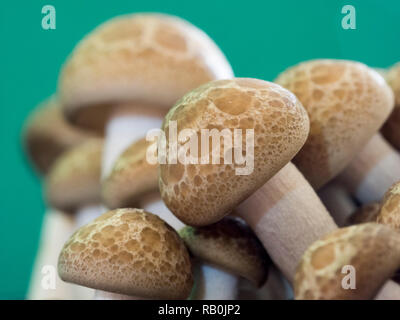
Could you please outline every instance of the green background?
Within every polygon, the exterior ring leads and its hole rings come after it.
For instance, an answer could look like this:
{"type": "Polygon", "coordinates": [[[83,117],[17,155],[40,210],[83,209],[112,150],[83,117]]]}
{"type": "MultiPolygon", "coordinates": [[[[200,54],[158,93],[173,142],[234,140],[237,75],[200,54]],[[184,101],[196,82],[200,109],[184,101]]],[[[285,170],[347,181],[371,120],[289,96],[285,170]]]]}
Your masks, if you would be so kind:
{"type": "Polygon", "coordinates": [[[270,1],[266,0],[224,1],[217,0],[183,1],[150,0],[146,1],[128,0],[99,1],[79,0],[2,1],[0,12],[0,76],[0,237],[0,299],[24,299],[40,233],[40,228],[45,207],[42,198],[40,181],[31,170],[21,150],[20,131],[25,118],[35,105],[55,91],[58,73],[61,65],[78,40],[97,25],[113,16],[126,13],[144,11],[155,11],[173,14],[183,17],[207,32],[223,50],[231,63],[236,75],[271,80],[282,70],[300,61],[313,58],[342,58],[358,60],[375,67],[386,67],[400,60],[400,1],[350,0],[346,1],[310,0],[306,1],[292,0],[270,1]],[[57,30],[42,30],[41,25],[41,7],[47,4],[55,5],[57,15],[57,30]],[[357,30],[343,30],[341,26],[341,7],[346,4],[354,5],[357,13],[357,30]]]}

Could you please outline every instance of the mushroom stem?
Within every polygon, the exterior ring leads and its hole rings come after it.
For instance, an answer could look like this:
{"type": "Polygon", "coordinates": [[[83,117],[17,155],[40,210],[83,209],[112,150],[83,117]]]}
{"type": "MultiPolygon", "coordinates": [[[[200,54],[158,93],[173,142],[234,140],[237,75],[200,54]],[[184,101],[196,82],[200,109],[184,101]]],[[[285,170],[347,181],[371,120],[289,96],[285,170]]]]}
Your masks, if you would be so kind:
{"type": "MultiPolygon", "coordinates": [[[[303,176],[291,162],[284,167],[262,187],[237,207],[236,211],[252,228],[268,252],[275,264],[283,273],[289,281],[293,283],[296,268],[303,254],[312,243],[337,228],[337,226],[320,200],[303,176]]],[[[381,297],[393,299],[400,298],[400,286],[389,280],[377,296],[377,300],[381,297]]]]}
{"type": "Polygon", "coordinates": [[[108,176],[116,160],[129,145],[143,137],[149,130],[161,127],[162,119],[162,114],[148,108],[145,110],[133,110],[123,106],[117,108],[110,120],[106,126],[106,131],[102,170],[102,178],[108,176]]]}
{"type": "Polygon", "coordinates": [[[195,273],[196,285],[194,294],[192,295],[192,299],[197,300],[236,300],[238,293],[238,284],[239,282],[238,277],[222,269],[204,262],[195,261],[195,273]]]}
{"type": "Polygon", "coordinates": [[[349,217],[353,214],[357,207],[356,204],[346,189],[338,183],[332,182],[325,186],[320,190],[318,191],[318,195],[338,226],[343,226],[347,224],[349,217]]]}
{"type": "Polygon", "coordinates": [[[312,188],[300,172],[292,163],[288,163],[271,179],[251,196],[237,207],[237,212],[252,228],[267,250],[271,258],[291,283],[292,282],[297,264],[305,251],[315,240],[332,231],[337,227],[333,220],[312,188]]]}
{"type": "Polygon", "coordinates": [[[347,168],[340,174],[339,179],[348,190],[363,204],[381,200],[385,192],[389,187],[400,179],[400,155],[388,142],[384,140],[381,134],[376,134],[364,148],[353,160],[347,168]]]}
{"type": "Polygon", "coordinates": [[[38,252],[33,269],[30,283],[27,295],[27,299],[32,300],[55,299],[74,299],[73,288],[76,286],[63,282],[57,275],[54,289],[43,286],[42,282],[45,275],[42,271],[44,267],[48,266],[57,269],[57,264],[58,256],[65,242],[70,236],[73,230],[73,222],[70,216],[62,212],[55,210],[49,210],[44,213],[42,228],[42,232],[39,245],[38,252]]]}
{"type": "Polygon", "coordinates": [[[141,198],[141,208],[149,212],[156,214],[163,220],[166,222],[176,230],[178,231],[186,225],[175,217],[171,212],[166,206],[162,200],[159,192],[150,193],[145,195],[141,198]]]}

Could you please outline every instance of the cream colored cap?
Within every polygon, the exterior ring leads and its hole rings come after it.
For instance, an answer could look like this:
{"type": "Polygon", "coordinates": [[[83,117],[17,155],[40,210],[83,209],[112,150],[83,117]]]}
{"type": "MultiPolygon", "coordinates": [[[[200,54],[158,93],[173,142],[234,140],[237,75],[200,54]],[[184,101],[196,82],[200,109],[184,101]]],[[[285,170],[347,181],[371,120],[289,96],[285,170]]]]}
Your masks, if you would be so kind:
{"type": "Polygon", "coordinates": [[[148,148],[155,144],[142,139],[129,146],[117,160],[109,176],[102,182],[102,196],[103,202],[107,207],[111,209],[134,206],[139,204],[141,196],[154,191],[158,191],[158,179],[157,164],[150,164],[147,160],[146,155],[148,148]]]}
{"type": "Polygon", "coordinates": [[[400,234],[388,227],[375,223],[366,223],[336,230],[312,244],[305,253],[297,269],[294,286],[296,299],[373,299],[386,281],[391,278],[400,266],[400,234]],[[343,283],[347,285],[351,283],[349,279],[343,279],[347,276],[351,278],[353,274],[356,288],[350,289],[343,288],[343,283]]]}
{"type": "MultiPolygon", "coordinates": [[[[230,80],[219,80],[208,83],[185,95],[168,113],[164,120],[162,128],[167,137],[167,151],[169,147],[169,126],[176,121],[178,133],[185,129],[193,129],[200,145],[202,129],[224,131],[234,138],[234,129],[242,129],[242,136],[235,139],[241,146],[249,165],[238,163],[238,159],[228,144],[227,155],[230,151],[232,155],[231,164],[224,163],[225,147],[225,140],[220,138],[221,144],[219,156],[220,164],[213,164],[211,154],[216,153],[215,149],[202,157],[199,146],[197,161],[208,160],[209,164],[182,164],[180,160],[175,164],[170,163],[160,164],[160,191],[166,206],[185,224],[196,226],[207,225],[218,221],[259,188],[292,159],[305,142],[309,128],[309,121],[305,110],[293,94],[276,84],[256,79],[237,78],[230,80]],[[254,138],[254,148],[251,142],[252,134],[254,138]],[[246,144],[247,128],[249,140],[246,144]],[[249,145],[249,152],[245,151],[249,145]],[[250,152],[253,148],[254,156],[250,152]]],[[[185,143],[178,142],[178,152],[185,150],[185,143]]],[[[241,153],[238,147],[235,154],[241,153]]],[[[210,142],[210,148],[214,143],[210,142]]]]}
{"type": "Polygon", "coordinates": [[[397,230],[400,230],[400,181],[391,186],[385,194],[382,200],[380,209],[378,214],[376,218],[376,222],[384,224],[389,226],[397,230]]]}
{"type": "Polygon", "coordinates": [[[58,266],[58,271],[62,280],[97,289],[122,294],[146,298],[165,299],[184,299],[188,297],[193,284],[192,272],[190,258],[183,242],[175,231],[157,216],[139,209],[118,209],[106,213],[75,232],[64,246],[59,257],[58,266]]]}
{"type": "Polygon", "coordinates": [[[197,258],[227,270],[235,275],[241,276],[251,281],[257,286],[261,286],[267,280],[269,266],[271,262],[264,248],[249,227],[237,218],[227,217],[214,224],[203,227],[194,228],[189,226],[183,228],[179,233],[192,254],[197,258]]]}
{"type": "Polygon", "coordinates": [[[72,148],[64,153],[58,158],[46,177],[46,197],[48,204],[52,207],[62,210],[73,212],[77,209],[85,205],[98,204],[100,201],[100,192],[101,162],[103,150],[103,140],[94,138],[72,148]]]}
{"type": "Polygon", "coordinates": [[[88,133],[73,127],[65,121],[58,101],[56,97],[52,96],[40,104],[29,116],[23,128],[23,144],[25,150],[38,172],[42,174],[46,174],[56,159],[66,150],[84,141],[90,137],[88,133]]]}
{"type": "Polygon", "coordinates": [[[113,106],[131,101],[131,107],[142,106],[158,107],[166,111],[186,92],[202,84],[215,79],[231,78],[233,74],[231,67],[222,52],[212,40],[202,31],[188,22],[175,16],[153,13],[143,13],[120,16],[112,19],[101,25],[85,37],[76,47],[63,68],[59,80],[59,92],[65,112],[69,120],[77,125],[102,131],[113,106]]]}
{"type": "Polygon", "coordinates": [[[382,129],[382,132],[386,139],[398,149],[400,149],[400,62],[391,67],[387,72],[385,79],[394,92],[395,100],[395,107],[387,122],[385,124],[382,129]]]}
{"type": "Polygon", "coordinates": [[[303,148],[296,156],[293,161],[307,178],[314,188],[318,189],[344,169],[358,152],[363,148],[384,123],[393,108],[393,93],[382,77],[377,72],[363,64],[351,61],[326,59],[304,62],[290,68],[278,76],[276,82],[294,93],[299,99],[307,111],[310,118],[310,132],[309,137],[303,148]]]}

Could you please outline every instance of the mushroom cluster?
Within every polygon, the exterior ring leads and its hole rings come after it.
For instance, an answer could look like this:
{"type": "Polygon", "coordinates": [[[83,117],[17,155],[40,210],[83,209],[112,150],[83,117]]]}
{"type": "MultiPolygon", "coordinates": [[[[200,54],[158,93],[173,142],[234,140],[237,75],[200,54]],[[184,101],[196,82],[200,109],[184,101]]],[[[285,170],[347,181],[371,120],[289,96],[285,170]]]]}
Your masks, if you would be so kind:
{"type": "MultiPolygon", "coordinates": [[[[30,298],[84,299],[400,299],[400,285],[392,280],[400,266],[400,185],[389,186],[400,179],[400,159],[397,133],[400,103],[400,65],[380,73],[360,62],[330,59],[305,61],[282,72],[273,82],[260,79],[235,77],[227,58],[213,41],[201,30],[181,18],[165,14],[141,13],[116,17],[100,25],[77,44],[60,71],[57,93],[30,117],[24,131],[25,149],[37,170],[44,174],[44,196],[49,207],[64,212],[56,222],[44,224],[42,244],[31,283],[40,283],[40,268],[45,264],[57,265],[60,287],[52,296],[37,292],[34,284],[30,298]]],[[[45,215],[53,219],[56,213],[45,215]]]]}

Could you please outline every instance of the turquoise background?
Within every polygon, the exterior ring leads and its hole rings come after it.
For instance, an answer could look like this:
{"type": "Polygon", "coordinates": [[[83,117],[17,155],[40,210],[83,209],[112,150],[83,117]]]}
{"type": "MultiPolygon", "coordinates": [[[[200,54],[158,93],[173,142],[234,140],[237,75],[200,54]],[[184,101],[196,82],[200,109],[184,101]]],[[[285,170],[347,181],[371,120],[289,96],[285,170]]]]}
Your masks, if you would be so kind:
{"type": "Polygon", "coordinates": [[[61,64],[77,42],[88,32],[102,22],[113,16],[126,13],[144,11],[155,11],[173,14],[183,17],[207,32],[223,50],[233,66],[236,75],[271,80],[283,69],[300,61],[313,58],[342,58],[358,60],[376,67],[386,67],[400,60],[400,1],[377,1],[367,0],[349,1],[317,0],[299,1],[293,0],[269,1],[265,0],[227,1],[213,0],[191,1],[156,1],[116,0],[110,1],[68,0],[27,1],[2,1],[0,12],[0,34],[1,38],[0,55],[0,144],[1,148],[0,169],[0,299],[24,299],[39,237],[41,223],[45,206],[42,199],[40,182],[29,166],[21,150],[20,137],[21,127],[27,115],[38,103],[56,90],[56,81],[61,64]],[[55,5],[57,15],[57,30],[42,30],[41,25],[41,7],[47,4],[55,5]],[[357,30],[343,30],[341,26],[341,7],[346,4],[354,5],[357,13],[357,30]]]}

